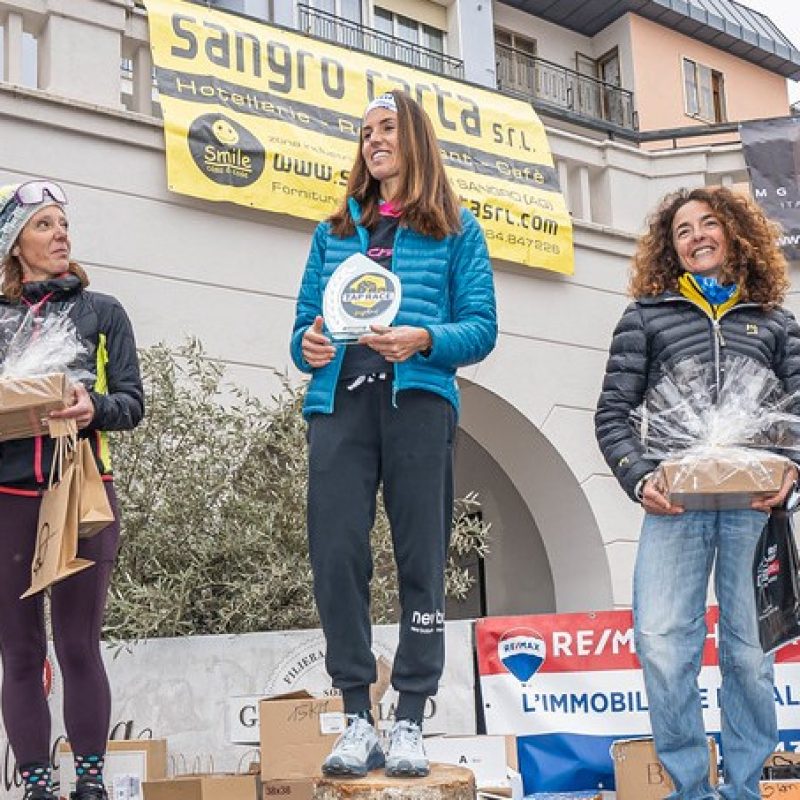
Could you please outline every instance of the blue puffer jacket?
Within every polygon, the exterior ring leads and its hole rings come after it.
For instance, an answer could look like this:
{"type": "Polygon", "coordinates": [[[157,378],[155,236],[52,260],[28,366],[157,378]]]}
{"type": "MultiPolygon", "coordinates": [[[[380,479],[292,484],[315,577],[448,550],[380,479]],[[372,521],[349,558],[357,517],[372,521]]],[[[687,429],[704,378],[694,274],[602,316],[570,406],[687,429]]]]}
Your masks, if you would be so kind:
{"type": "MultiPolygon", "coordinates": [[[[496,311],[492,270],[483,233],[474,215],[462,209],[460,232],[438,241],[400,225],[395,238],[392,271],[400,278],[402,286],[401,306],[393,324],[424,327],[431,335],[432,345],[429,355],[415,354],[406,361],[394,365],[393,393],[411,388],[430,391],[446,397],[458,410],[459,402],[455,374],[456,368],[480,361],[494,348],[497,335],[496,311]]],[[[356,234],[345,239],[334,236],[327,221],[316,228],[298,297],[295,322],[291,342],[291,355],[298,369],[312,374],[305,399],[304,414],[332,413],[336,386],[345,350],[345,345],[337,345],[335,358],[326,367],[314,369],[303,359],[301,347],[303,334],[321,312],[323,292],[332,273],[349,255],[367,250],[369,231],[357,224],[356,234]]],[[[360,219],[360,207],[351,198],[350,209],[356,224],[360,219]]]]}

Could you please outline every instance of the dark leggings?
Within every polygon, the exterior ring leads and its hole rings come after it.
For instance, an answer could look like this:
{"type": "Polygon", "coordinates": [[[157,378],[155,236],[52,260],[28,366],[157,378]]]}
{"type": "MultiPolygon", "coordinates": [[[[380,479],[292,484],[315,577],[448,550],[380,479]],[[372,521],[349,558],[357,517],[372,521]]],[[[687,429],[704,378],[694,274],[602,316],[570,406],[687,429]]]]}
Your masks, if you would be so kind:
{"type": "MultiPolygon", "coordinates": [[[[30,568],[34,549],[40,500],[36,497],[19,496],[0,493],[0,655],[3,669],[2,712],[8,738],[18,764],[50,761],[50,716],[42,679],[47,647],[42,594],[23,600],[18,599],[30,584],[30,568]]],[[[96,564],[54,585],[51,591],[51,614],[55,649],[63,680],[65,727],[74,752],[80,754],[105,753],[110,720],[111,700],[109,684],[100,652],[100,638],[105,602],[119,539],[119,523],[115,522],[94,537],[79,541],[79,556],[93,560],[96,564]]],[[[118,513],[113,484],[105,483],[107,493],[117,520],[118,513]]]]}

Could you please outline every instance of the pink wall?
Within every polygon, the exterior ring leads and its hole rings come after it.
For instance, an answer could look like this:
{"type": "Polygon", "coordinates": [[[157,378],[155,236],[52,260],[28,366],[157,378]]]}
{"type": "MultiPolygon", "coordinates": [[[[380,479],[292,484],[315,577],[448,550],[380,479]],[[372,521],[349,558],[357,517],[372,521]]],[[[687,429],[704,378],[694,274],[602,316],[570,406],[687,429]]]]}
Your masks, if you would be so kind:
{"type": "Polygon", "coordinates": [[[722,73],[724,77],[724,89],[728,121],[735,121],[788,115],[789,108],[787,84],[784,78],[749,62],[635,15],[629,15],[634,73],[634,96],[641,131],[705,124],[686,115],[684,102],[682,60],[686,57],[722,73]]]}

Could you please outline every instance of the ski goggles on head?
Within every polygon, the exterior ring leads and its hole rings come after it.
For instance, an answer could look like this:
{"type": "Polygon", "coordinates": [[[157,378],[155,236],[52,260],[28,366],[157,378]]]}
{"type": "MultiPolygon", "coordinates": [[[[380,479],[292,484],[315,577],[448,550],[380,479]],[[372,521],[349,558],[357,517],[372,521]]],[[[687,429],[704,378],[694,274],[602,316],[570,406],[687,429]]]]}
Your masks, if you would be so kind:
{"type": "Polygon", "coordinates": [[[6,202],[4,208],[13,202],[18,205],[36,205],[46,202],[47,197],[57,204],[63,205],[67,203],[66,195],[63,189],[57,184],[51,181],[43,180],[33,180],[21,184],[6,202]]]}
{"type": "Polygon", "coordinates": [[[33,180],[17,185],[0,187],[0,264],[7,258],[14,243],[27,223],[38,210],[54,204],[63,207],[67,201],[65,192],[58,184],[47,180],[33,180]]]}

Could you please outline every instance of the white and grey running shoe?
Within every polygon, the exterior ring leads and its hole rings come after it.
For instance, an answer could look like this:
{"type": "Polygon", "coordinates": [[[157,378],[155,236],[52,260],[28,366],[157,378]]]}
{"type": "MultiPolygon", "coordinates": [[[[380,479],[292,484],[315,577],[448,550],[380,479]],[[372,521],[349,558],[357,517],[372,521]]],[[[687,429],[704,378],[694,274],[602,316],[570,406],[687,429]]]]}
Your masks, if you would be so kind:
{"type": "Polygon", "coordinates": [[[348,724],[345,730],[337,740],[331,752],[322,765],[322,773],[327,776],[342,776],[363,777],[371,770],[385,766],[385,756],[380,744],[378,735],[373,725],[366,719],[357,715],[347,715],[348,724]]]}
{"type": "Polygon", "coordinates": [[[394,723],[389,736],[389,744],[385,768],[386,775],[390,777],[423,777],[429,775],[429,762],[424,750],[421,726],[409,719],[401,719],[394,723]]]}

